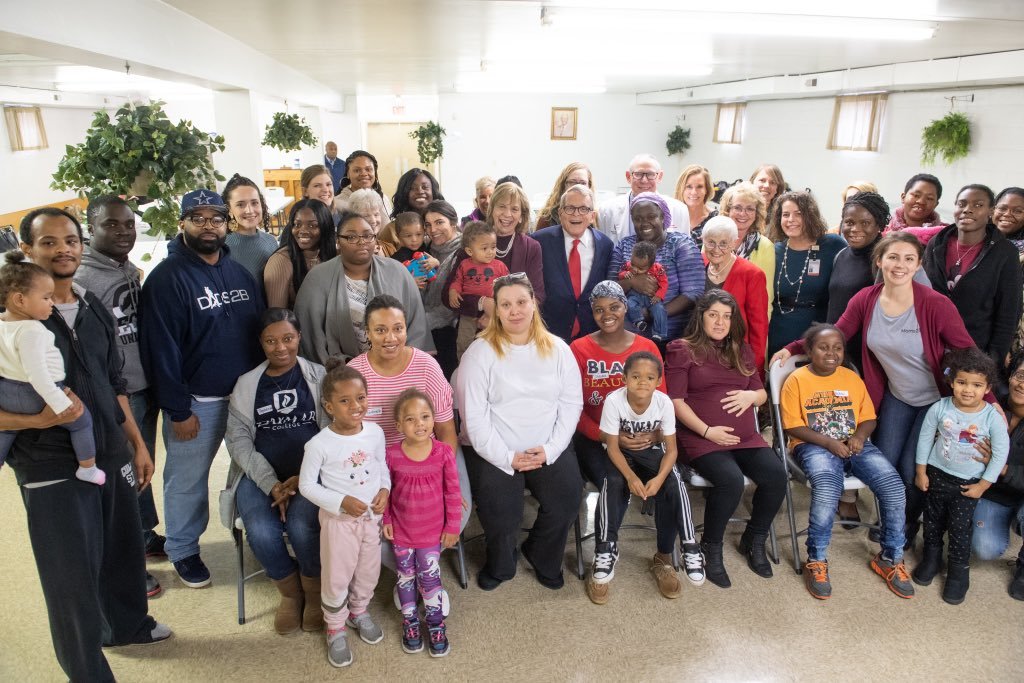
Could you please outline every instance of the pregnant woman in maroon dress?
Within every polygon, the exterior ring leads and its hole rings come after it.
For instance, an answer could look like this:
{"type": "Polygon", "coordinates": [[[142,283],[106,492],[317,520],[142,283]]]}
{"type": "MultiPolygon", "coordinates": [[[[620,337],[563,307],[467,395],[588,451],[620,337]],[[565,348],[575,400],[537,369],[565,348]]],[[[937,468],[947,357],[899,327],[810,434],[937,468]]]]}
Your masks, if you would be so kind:
{"type": "Polygon", "coordinates": [[[767,396],[755,364],[753,351],[744,340],[745,326],[734,298],[724,290],[712,289],[698,300],[685,337],[668,344],[666,356],[666,380],[678,419],[683,427],[677,431],[680,461],[687,464],[712,483],[706,502],[702,543],[707,579],[724,589],[732,585],[723,565],[722,552],[725,529],[743,494],[745,475],[757,485],[751,515],[739,546],[753,572],[765,578],[773,576],[765,550],[765,543],[773,520],[785,497],[786,480],[783,467],[759,432],[751,412],[766,401],[767,396]]]}

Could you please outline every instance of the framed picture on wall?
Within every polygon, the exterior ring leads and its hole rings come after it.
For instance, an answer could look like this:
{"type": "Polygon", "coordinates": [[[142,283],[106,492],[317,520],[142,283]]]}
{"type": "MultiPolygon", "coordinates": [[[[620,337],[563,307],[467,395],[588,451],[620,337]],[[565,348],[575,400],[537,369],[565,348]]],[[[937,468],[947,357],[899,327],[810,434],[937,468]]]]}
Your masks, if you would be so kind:
{"type": "Polygon", "coordinates": [[[551,112],[551,140],[575,140],[577,135],[577,108],[561,107],[552,107],[551,112]]]}

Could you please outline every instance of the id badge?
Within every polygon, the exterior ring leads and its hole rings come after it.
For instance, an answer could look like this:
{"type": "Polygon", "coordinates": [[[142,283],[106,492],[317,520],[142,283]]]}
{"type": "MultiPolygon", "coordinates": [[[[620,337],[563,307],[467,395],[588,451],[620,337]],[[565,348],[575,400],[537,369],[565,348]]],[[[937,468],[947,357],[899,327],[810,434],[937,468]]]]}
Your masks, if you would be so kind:
{"type": "Polygon", "coordinates": [[[819,276],[821,272],[821,262],[819,254],[819,247],[815,245],[811,247],[808,257],[807,272],[807,276],[815,277],[819,276]]]}

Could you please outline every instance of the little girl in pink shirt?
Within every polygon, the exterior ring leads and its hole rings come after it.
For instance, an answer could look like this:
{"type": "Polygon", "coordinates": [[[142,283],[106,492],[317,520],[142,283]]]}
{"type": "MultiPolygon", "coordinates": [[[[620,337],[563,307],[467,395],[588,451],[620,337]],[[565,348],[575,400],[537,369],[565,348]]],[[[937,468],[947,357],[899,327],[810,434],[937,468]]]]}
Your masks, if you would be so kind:
{"type": "Polygon", "coordinates": [[[417,587],[425,607],[425,619],[429,633],[429,655],[443,658],[450,650],[444,619],[447,612],[447,593],[441,585],[439,559],[442,548],[450,548],[458,542],[461,517],[461,497],[455,455],[450,446],[433,438],[435,411],[429,396],[414,388],[402,392],[394,403],[394,417],[397,428],[405,437],[402,441],[387,448],[386,457],[391,479],[392,491],[383,519],[383,536],[393,542],[396,564],[398,601],[403,615],[402,648],[407,653],[421,652],[424,647],[417,610],[417,587]]]}

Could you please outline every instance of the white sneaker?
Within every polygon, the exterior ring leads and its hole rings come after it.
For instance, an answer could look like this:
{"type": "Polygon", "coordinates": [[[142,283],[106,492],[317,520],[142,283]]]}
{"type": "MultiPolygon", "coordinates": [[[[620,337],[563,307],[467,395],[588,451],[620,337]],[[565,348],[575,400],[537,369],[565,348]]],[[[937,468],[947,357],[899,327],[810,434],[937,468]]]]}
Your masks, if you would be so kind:
{"type": "Polygon", "coordinates": [[[698,586],[703,585],[705,581],[704,560],[703,554],[699,551],[699,545],[695,544],[690,545],[684,546],[682,555],[684,570],[687,578],[693,585],[698,586]]]}

